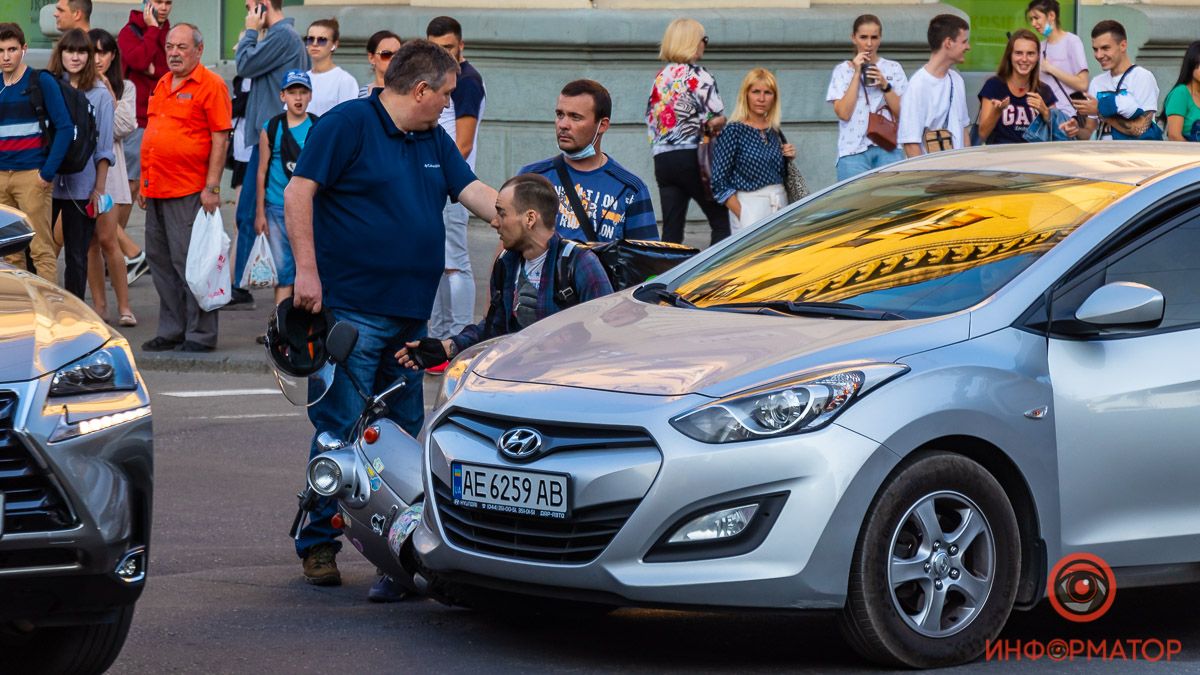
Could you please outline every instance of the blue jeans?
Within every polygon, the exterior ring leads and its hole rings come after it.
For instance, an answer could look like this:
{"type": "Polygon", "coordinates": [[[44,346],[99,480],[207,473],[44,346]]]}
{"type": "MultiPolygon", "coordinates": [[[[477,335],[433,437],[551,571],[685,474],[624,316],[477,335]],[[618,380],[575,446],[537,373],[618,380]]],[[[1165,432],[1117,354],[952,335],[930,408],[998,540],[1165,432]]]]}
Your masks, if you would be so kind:
{"type": "Polygon", "coordinates": [[[853,155],[843,156],[838,159],[836,167],[838,182],[880,167],[905,159],[906,156],[901,146],[890,152],[885,151],[877,146],[871,145],[866,151],[853,155]]]}
{"type": "Polygon", "coordinates": [[[277,281],[277,286],[293,286],[295,277],[295,263],[285,225],[283,206],[266,203],[264,209],[268,224],[268,242],[276,269],[277,281]]]}
{"type": "MultiPolygon", "coordinates": [[[[320,454],[315,438],[322,432],[329,432],[339,439],[347,440],[354,424],[365,407],[365,402],[348,376],[375,395],[402,377],[409,383],[388,401],[389,412],[387,416],[414,437],[418,435],[424,420],[422,372],[401,368],[393,355],[407,342],[426,336],[426,322],[421,320],[380,316],[331,307],[335,320],[352,323],[359,331],[357,343],[346,363],[339,364],[330,389],[319,402],[309,407],[308,414],[315,430],[309,458],[320,454]]],[[[342,545],[334,539],[342,533],[331,525],[331,519],[337,512],[336,499],[322,498],[311,513],[296,542],[296,552],[302,559],[313,545],[331,543],[339,551],[342,545]]]]}
{"type": "Polygon", "coordinates": [[[234,285],[238,286],[243,276],[256,235],[255,228],[256,198],[257,187],[256,182],[259,160],[258,144],[256,142],[248,162],[245,178],[238,199],[235,215],[237,227],[237,235],[235,259],[234,285]]]}

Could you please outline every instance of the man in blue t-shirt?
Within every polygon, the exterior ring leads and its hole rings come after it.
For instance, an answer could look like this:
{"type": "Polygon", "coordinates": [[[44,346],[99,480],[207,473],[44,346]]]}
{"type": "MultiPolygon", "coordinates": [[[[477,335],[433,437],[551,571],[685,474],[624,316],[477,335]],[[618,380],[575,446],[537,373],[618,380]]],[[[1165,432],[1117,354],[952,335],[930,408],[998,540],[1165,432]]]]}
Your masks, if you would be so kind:
{"type": "MultiPolygon", "coordinates": [[[[266,233],[276,273],[274,300],[275,306],[291,295],[295,274],[295,265],[285,225],[284,212],[284,190],[291,177],[315,118],[306,111],[312,100],[312,85],[310,76],[304,70],[291,70],[286,73],[281,84],[280,98],[286,111],[263,122],[259,137],[259,163],[257,167],[255,232],[259,235],[266,233]]],[[[266,344],[261,336],[259,342],[266,344]]]]}
{"type": "Polygon", "coordinates": [[[525,166],[517,173],[536,173],[549,179],[560,195],[560,206],[556,224],[560,236],[580,241],[610,241],[622,239],[659,240],[659,235],[649,189],[641,179],[600,150],[602,138],[609,125],[612,104],[609,92],[594,80],[577,80],[567,84],[561,91],[556,104],[556,136],[561,155],[525,166]],[[567,174],[582,209],[590,220],[582,228],[560,177],[560,165],[567,174]]]}
{"type": "MultiPolygon", "coordinates": [[[[475,286],[469,254],[467,236],[468,212],[460,203],[448,202],[443,211],[443,219],[446,230],[445,270],[438,289],[429,325],[430,334],[439,338],[446,338],[459,332],[474,319],[475,286]]],[[[485,108],[485,91],[482,75],[463,57],[464,45],[461,25],[453,17],[439,16],[430,21],[427,28],[427,39],[443,48],[458,62],[460,69],[457,86],[451,96],[451,103],[441,114],[439,123],[451,137],[473,171],[475,165],[479,125],[485,108]]],[[[432,374],[441,374],[448,363],[426,370],[432,374]]]]}
{"type": "MultiPolygon", "coordinates": [[[[475,215],[490,222],[495,215],[496,191],[478,180],[437,120],[456,85],[458,66],[445,50],[423,39],[407,42],[394,56],[382,88],[367,98],[346,102],[325,114],[312,130],[285,192],[285,220],[296,264],[294,306],[316,313],[327,307],[336,320],[352,323],[360,334],[352,355],[339,369],[327,393],[308,410],[316,432],[309,456],[318,454],[315,437],[325,431],[346,439],[364,404],[353,382],[377,394],[403,376],[409,384],[389,401],[389,416],[415,438],[424,420],[421,373],[402,369],[393,356],[408,342],[423,337],[443,268],[444,232],[441,215],[446,198],[463,203],[475,215]]],[[[308,582],[320,585],[340,585],[335,559],[340,546],[330,520],[336,511],[335,500],[321,500],[295,544],[308,582]]]]}

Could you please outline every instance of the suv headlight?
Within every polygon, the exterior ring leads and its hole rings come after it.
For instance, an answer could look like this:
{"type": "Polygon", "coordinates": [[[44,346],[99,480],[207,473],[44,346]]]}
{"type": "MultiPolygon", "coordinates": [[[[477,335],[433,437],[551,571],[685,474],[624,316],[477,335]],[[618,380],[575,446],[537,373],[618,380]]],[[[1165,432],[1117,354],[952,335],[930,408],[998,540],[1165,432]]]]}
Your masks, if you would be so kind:
{"type": "Polygon", "coordinates": [[[690,438],[707,443],[728,443],[794,434],[815,430],[823,427],[855,401],[877,386],[908,371],[907,365],[879,363],[839,368],[733,395],[707,404],[671,419],[671,425],[690,438]]]}
{"type": "Polygon", "coordinates": [[[48,396],[54,397],[137,389],[137,383],[127,345],[120,343],[110,344],[54,372],[48,396]]]}

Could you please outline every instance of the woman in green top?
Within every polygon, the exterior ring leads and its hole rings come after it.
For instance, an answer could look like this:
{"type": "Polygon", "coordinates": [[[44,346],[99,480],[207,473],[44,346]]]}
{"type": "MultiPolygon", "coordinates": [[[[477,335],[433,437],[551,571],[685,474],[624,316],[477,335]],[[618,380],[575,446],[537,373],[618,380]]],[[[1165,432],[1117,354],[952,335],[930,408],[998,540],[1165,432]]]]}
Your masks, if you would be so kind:
{"type": "Polygon", "coordinates": [[[1165,117],[1167,141],[1200,141],[1200,41],[1195,41],[1189,45],[1183,61],[1178,81],[1166,97],[1163,107],[1163,117],[1165,117]]]}

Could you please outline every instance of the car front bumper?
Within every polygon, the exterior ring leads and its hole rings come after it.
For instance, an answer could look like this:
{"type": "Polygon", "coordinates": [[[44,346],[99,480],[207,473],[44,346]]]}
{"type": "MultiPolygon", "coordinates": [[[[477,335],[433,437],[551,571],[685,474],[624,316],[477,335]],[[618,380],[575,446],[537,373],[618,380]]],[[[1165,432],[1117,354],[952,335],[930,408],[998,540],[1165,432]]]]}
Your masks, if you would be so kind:
{"type": "Polygon", "coordinates": [[[106,396],[48,399],[49,376],[32,381],[0,384],[0,396],[13,403],[0,421],[4,441],[0,443],[0,491],[5,493],[3,529],[0,540],[0,619],[45,623],[68,622],[134,603],[142,590],[147,566],[152,500],[153,452],[152,422],[147,410],[144,416],[72,438],[50,442],[51,435],[66,422],[93,418],[116,403],[116,409],[139,409],[149,407],[148,394],[139,376],[137,390],[106,396]],[[135,559],[134,573],[118,574],[117,567],[131,557],[135,559]]]}
{"type": "Polygon", "coordinates": [[[698,396],[662,397],[493,381],[474,376],[432,421],[426,439],[426,494],[434,496],[413,542],[423,564],[435,574],[476,584],[511,588],[536,594],[587,597],[630,605],[822,609],[844,605],[850,559],[864,515],[877,487],[900,459],[880,444],[835,424],[815,432],[762,441],[713,445],[696,442],[673,429],[667,420],[708,400],[698,396]],[[480,533],[455,519],[464,512],[449,501],[450,463],[464,462],[510,469],[570,474],[573,512],[585,515],[625,505],[628,515],[595,558],[563,562],[549,560],[532,545],[522,549],[521,541],[551,541],[516,537],[511,545],[492,546],[505,531],[540,527],[534,522],[501,523],[474,538],[463,533],[480,533]],[[706,508],[759,501],[768,496],[783,497],[760,544],[726,555],[701,548],[675,547],[666,561],[651,553],[676,527],[706,508]],[[549,437],[581,435],[592,440],[520,465],[503,458],[487,431],[518,426],[534,427],[549,437]]]}

